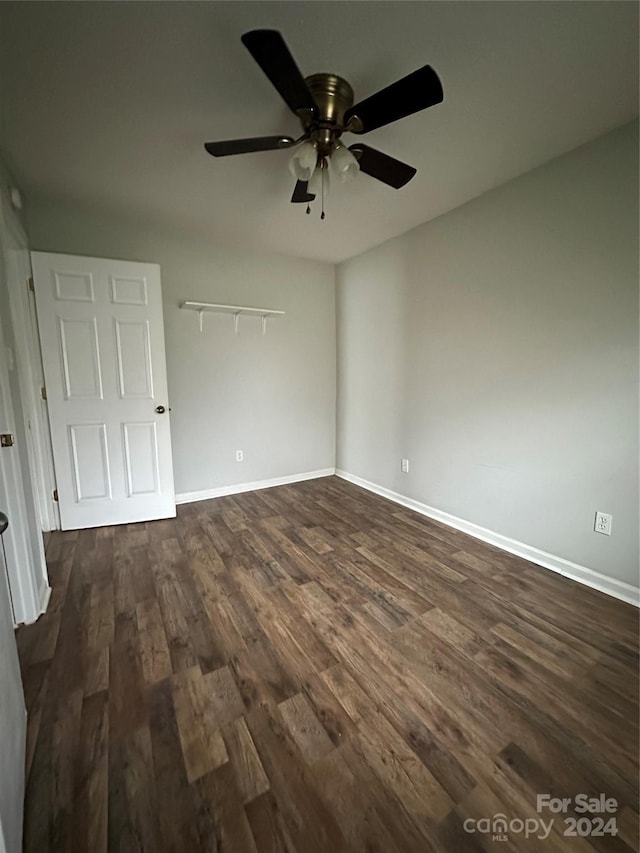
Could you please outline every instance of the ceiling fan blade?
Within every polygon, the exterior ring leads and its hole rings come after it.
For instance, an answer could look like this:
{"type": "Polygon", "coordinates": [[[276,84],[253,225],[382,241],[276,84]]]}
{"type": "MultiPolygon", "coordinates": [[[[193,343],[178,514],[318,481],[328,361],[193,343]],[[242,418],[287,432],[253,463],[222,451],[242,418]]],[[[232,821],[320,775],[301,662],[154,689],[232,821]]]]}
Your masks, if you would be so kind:
{"type": "Polygon", "coordinates": [[[357,133],[366,133],[427,108],[442,102],[444,97],[441,83],[437,74],[430,66],[426,65],[378,92],[347,110],[344,117],[345,125],[352,118],[358,118],[349,129],[357,133]]]}
{"type": "Polygon", "coordinates": [[[295,186],[291,199],[291,203],[307,203],[312,201],[315,199],[315,195],[309,194],[307,190],[308,182],[298,180],[295,186]]]}
{"type": "Polygon", "coordinates": [[[204,146],[208,153],[216,157],[220,157],[239,154],[271,150],[289,147],[296,142],[293,138],[282,136],[271,136],[267,137],[262,137],[211,142],[205,143],[204,146]]]}
{"type": "Polygon", "coordinates": [[[280,33],[274,30],[261,29],[248,32],[242,35],[241,40],[290,109],[297,114],[306,111],[312,114],[317,113],[317,106],[293,57],[280,33]]]}
{"type": "Polygon", "coordinates": [[[394,188],[398,189],[404,186],[413,178],[417,171],[414,167],[408,165],[386,154],[361,143],[356,143],[348,148],[357,157],[360,170],[394,188]]]}

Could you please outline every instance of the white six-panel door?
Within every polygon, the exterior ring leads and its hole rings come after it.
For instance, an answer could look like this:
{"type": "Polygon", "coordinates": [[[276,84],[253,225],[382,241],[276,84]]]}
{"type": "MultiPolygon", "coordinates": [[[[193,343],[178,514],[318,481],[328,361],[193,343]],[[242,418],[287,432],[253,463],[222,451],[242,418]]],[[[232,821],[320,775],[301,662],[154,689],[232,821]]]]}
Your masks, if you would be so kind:
{"type": "Polygon", "coordinates": [[[134,522],[175,516],[175,508],[160,277],[158,265],[35,252],[32,259],[62,530],[134,522]]]}

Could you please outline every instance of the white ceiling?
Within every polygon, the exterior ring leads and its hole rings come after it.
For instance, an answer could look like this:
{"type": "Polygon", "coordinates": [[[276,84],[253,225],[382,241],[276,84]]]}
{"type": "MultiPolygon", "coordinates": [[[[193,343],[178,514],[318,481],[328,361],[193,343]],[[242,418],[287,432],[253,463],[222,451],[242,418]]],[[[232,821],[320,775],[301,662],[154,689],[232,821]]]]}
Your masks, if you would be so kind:
{"type": "Polygon", "coordinates": [[[147,217],[149,221],[189,231],[218,244],[338,262],[424,222],[517,175],[635,118],[638,111],[638,5],[632,2],[295,2],[0,3],[0,149],[25,192],[66,197],[147,217]],[[359,100],[428,62],[439,72],[445,90],[445,103],[358,138],[417,167],[417,177],[399,192],[365,176],[331,193],[325,222],[289,201],[294,182],[287,169],[288,154],[282,150],[215,160],[204,152],[203,141],[281,133],[295,135],[299,126],[240,41],[241,33],[260,26],[281,30],[304,75],[320,71],[336,72],[350,81],[359,100]]]}

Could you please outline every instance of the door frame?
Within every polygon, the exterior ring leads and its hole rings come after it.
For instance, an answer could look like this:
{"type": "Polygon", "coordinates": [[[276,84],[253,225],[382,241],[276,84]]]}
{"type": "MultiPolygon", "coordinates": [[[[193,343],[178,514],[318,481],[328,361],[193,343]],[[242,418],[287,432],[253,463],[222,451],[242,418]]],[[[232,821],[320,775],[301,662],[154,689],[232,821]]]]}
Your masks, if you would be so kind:
{"type": "MultiPolygon", "coordinates": [[[[30,545],[29,524],[25,502],[23,473],[17,447],[0,448],[0,505],[8,512],[9,526],[2,537],[7,558],[6,569],[15,626],[23,622],[33,622],[46,608],[50,591],[45,579],[46,589],[36,589],[34,570],[34,557],[30,545]]],[[[0,425],[15,435],[16,429],[16,419],[11,393],[9,373],[14,359],[13,352],[5,342],[3,329],[0,324],[0,397],[4,414],[0,425]]]]}
{"type": "Polygon", "coordinates": [[[0,502],[9,517],[9,527],[3,537],[7,558],[6,572],[10,589],[15,624],[34,622],[46,609],[51,591],[48,581],[37,493],[40,486],[36,481],[33,468],[35,445],[32,440],[36,430],[42,431],[41,419],[31,421],[26,408],[29,388],[26,382],[24,366],[24,342],[33,335],[19,323],[14,326],[15,299],[12,295],[20,279],[16,258],[28,248],[27,238],[15,212],[10,205],[5,185],[0,188],[0,266],[1,292],[6,301],[0,308],[4,325],[0,321],[0,381],[3,398],[3,428],[16,436],[17,442],[12,447],[0,449],[0,502]]]}
{"type": "Polygon", "coordinates": [[[15,358],[23,407],[21,414],[24,425],[29,466],[40,524],[43,532],[60,529],[59,513],[54,498],[56,484],[46,399],[40,390],[45,388],[34,294],[32,288],[31,257],[26,234],[16,217],[3,217],[3,252],[5,256],[6,280],[9,297],[11,323],[14,335],[15,358]]]}

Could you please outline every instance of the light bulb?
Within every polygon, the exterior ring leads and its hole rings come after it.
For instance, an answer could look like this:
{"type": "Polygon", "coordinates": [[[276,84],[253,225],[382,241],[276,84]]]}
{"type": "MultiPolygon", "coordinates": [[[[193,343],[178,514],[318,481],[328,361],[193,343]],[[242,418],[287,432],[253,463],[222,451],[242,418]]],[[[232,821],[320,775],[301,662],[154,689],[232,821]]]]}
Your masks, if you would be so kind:
{"type": "Polygon", "coordinates": [[[317,151],[315,146],[311,142],[306,141],[294,152],[289,162],[289,169],[296,179],[301,181],[308,182],[316,170],[317,158],[317,151]]]}
{"type": "Polygon", "coordinates": [[[340,183],[346,183],[354,179],[359,171],[359,166],[358,161],[351,151],[342,144],[338,142],[332,152],[330,159],[332,170],[340,183]]]}
{"type": "Polygon", "coordinates": [[[328,195],[329,187],[329,170],[326,161],[323,161],[314,172],[307,185],[307,192],[310,194],[320,198],[324,191],[324,196],[328,195]]]}

